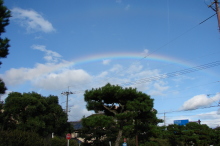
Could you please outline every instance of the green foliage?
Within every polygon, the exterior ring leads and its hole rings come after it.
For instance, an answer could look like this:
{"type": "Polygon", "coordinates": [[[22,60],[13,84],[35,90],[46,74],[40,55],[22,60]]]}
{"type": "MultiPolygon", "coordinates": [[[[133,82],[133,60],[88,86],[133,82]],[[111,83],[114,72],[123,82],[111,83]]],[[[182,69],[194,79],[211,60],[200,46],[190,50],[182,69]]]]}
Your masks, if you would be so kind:
{"type": "Polygon", "coordinates": [[[212,133],[212,129],[210,128],[206,125],[201,125],[197,123],[193,123],[195,122],[192,123],[188,123],[186,126],[186,131],[184,131],[185,139],[185,143],[187,144],[191,144],[191,142],[192,142],[198,145],[208,145],[212,143],[211,137],[212,133]]]}
{"type": "Polygon", "coordinates": [[[81,133],[80,137],[84,138],[85,143],[87,143],[91,142],[95,145],[106,145],[110,142],[108,141],[115,141],[116,137],[117,128],[113,118],[112,117],[100,114],[96,114],[82,119],[82,121],[83,129],[82,127],[81,132],[81,133]]]}
{"type": "Polygon", "coordinates": [[[215,127],[217,128],[213,129],[213,134],[211,138],[213,140],[213,144],[216,146],[220,146],[220,127],[215,127]]]}
{"type": "Polygon", "coordinates": [[[3,0],[0,0],[0,16],[1,14],[0,23],[0,33],[6,32],[5,31],[5,25],[6,27],[9,23],[9,19],[11,16],[10,11],[7,7],[3,5],[3,0]]]}
{"type": "Polygon", "coordinates": [[[0,146],[32,146],[49,146],[49,142],[44,139],[37,134],[32,132],[27,132],[18,130],[14,130],[12,131],[0,131],[0,146]]]}
{"type": "MultiPolygon", "coordinates": [[[[9,13],[11,13],[9,9],[3,5],[3,0],[0,0],[0,37],[1,35],[1,34],[5,32],[5,28],[9,23],[9,19],[11,16],[11,14],[9,13]]],[[[8,55],[9,39],[5,38],[4,39],[0,38],[0,58],[4,58],[8,55]]],[[[1,65],[1,61],[0,63],[1,65]]]]}
{"type": "Polygon", "coordinates": [[[149,143],[152,142],[152,146],[153,145],[160,146],[170,146],[169,141],[166,139],[156,138],[152,138],[151,137],[150,142],[145,143],[146,145],[150,146],[151,144],[149,143]]]}
{"type": "Polygon", "coordinates": [[[168,134],[168,139],[170,143],[171,146],[182,145],[183,137],[183,133],[182,133],[184,129],[183,130],[184,126],[181,126],[173,124],[171,126],[170,124],[167,128],[168,134]]]}
{"type": "Polygon", "coordinates": [[[105,115],[113,117],[117,121],[117,125],[119,128],[118,134],[116,142],[116,145],[119,145],[119,142],[122,137],[121,133],[123,132],[125,137],[133,137],[137,134],[140,138],[140,141],[146,141],[152,136],[153,130],[159,122],[162,122],[162,120],[157,119],[156,115],[157,111],[153,109],[153,99],[151,99],[149,95],[145,94],[146,93],[139,92],[134,88],[123,88],[119,86],[115,85],[108,84],[103,87],[97,89],[87,90],[84,95],[84,98],[87,103],[87,109],[95,111],[96,113],[100,111],[104,112],[105,115]]]}
{"type": "MultiPolygon", "coordinates": [[[[62,137],[54,137],[53,139],[52,137],[51,143],[52,141],[51,145],[54,146],[66,146],[67,145],[67,141],[66,138],[62,137]]],[[[77,140],[71,139],[69,141],[69,145],[72,146],[78,146],[77,140]]]]}
{"type": "MultiPolygon", "coordinates": [[[[11,16],[10,12],[11,13],[9,9],[3,5],[3,0],[0,0],[0,59],[2,58],[6,58],[9,53],[8,50],[9,46],[10,47],[9,43],[9,39],[8,38],[4,38],[4,39],[1,37],[3,32],[5,32],[5,28],[9,23],[9,19],[11,16]]],[[[1,78],[0,81],[0,94],[4,94],[7,89],[3,81],[2,80],[1,78]]],[[[0,62],[0,66],[2,64],[1,60],[0,62]]]]}
{"type": "Polygon", "coordinates": [[[169,125],[167,128],[168,133],[167,137],[170,143],[170,145],[207,145],[211,145],[215,143],[214,133],[213,129],[210,128],[206,125],[201,125],[197,123],[191,122],[193,123],[189,123],[184,126],[173,125],[169,125]]]}
{"type": "Polygon", "coordinates": [[[7,89],[4,82],[0,79],[0,94],[4,94],[7,89]]]}
{"type": "MultiPolygon", "coordinates": [[[[123,87],[108,84],[103,87],[97,89],[87,90],[84,95],[87,103],[87,109],[95,111],[96,113],[100,112],[100,111],[104,113],[103,117],[110,117],[114,119],[113,123],[117,125],[111,127],[114,129],[115,128],[118,132],[116,140],[114,144],[118,146],[123,143],[122,138],[123,136],[131,140],[129,145],[135,145],[135,137],[138,137],[138,141],[140,146],[150,145],[151,146],[174,146],[193,145],[197,146],[204,145],[219,145],[220,141],[220,128],[212,129],[205,125],[201,125],[197,123],[189,123],[184,126],[173,125],[158,127],[157,124],[163,121],[156,117],[157,111],[153,107],[153,99],[151,99],[149,95],[139,92],[135,89],[131,88],[121,88],[123,87]]],[[[104,124],[106,120],[101,118],[97,116],[98,117],[90,117],[83,119],[84,125],[84,133],[88,135],[84,137],[89,140],[93,139],[100,140],[105,133],[107,138],[107,131],[103,130],[108,122],[104,124]]],[[[94,144],[98,146],[98,143],[94,144]]]]}
{"type": "Polygon", "coordinates": [[[25,131],[30,131],[38,133],[41,136],[46,136],[52,133],[55,133],[55,135],[62,135],[64,136],[66,132],[71,132],[70,124],[68,123],[67,122],[67,117],[65,113],[63,112],[62,108],[58,103],[58,98],[59,97],[50,95],[51,96],[45,97],[35,92],[29,93],[23,93],[23,94],[16,92],[11,92],[5,100],[4,110],[3,115],[3,128],[4,130],[17,129],[25,131]]]}

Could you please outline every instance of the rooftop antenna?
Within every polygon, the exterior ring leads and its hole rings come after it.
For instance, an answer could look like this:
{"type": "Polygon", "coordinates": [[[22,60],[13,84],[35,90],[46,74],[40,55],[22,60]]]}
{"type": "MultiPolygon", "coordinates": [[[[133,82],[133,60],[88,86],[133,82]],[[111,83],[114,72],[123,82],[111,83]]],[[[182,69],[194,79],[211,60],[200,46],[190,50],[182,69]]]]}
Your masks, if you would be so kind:
{"type": "Polygon", "coordinates": [[[207,6],[210,8],[211,8],[216,12],[218,21],[218,28],[220,33],[220,11],[219,4],[218,0],[214,0],[210,5],[207,6]],[[214,5],[214,6],[213,7],[213,5],[214,5]]]}

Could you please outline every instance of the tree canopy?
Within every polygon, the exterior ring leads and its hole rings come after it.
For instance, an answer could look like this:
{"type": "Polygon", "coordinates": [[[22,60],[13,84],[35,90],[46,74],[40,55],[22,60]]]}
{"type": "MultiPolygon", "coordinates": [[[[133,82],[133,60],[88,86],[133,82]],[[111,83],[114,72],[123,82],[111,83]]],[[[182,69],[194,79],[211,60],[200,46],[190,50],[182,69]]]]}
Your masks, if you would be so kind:
{"type": "Polygon", "coordinates": [[[83,128],[80,131],[80,137],[84,138],[85,145],[92,143],[95,145],[108,145],[109,141],[114,141],[115,139],[115,135],[117,131],[116,124],[114,121],[113,117],[107,116],[103,114],[95,114],[83,119],[82,120],[82,124],[83,128]]]}
{"type": "Polygon", "coordinates": [[[65,135],[65,132],[72,132],[67,130],[71,130],[70,124],[67,123],[67,116],[60,105],[58,103],[58,97],[56,96],[51,95],[47,97],[45,97],[39,94],[34,92],[30,93],[23,93],[23,94],[16,92],[11,92],[5,100],[5,105],[3,106],[3,110],[4,110],[2,118],[3,118],[3,123],[2,127],[4,130],[17,129],[25,131],[30,131],[35,132],[42,136],[47,136],[48,134],[55,133],[55,135],[65,135]]]}
{"type": "Polygon", "coordinates": [[[214,137],[215,137],[214,134],[215,136],[214,130],[213,130],[206,125],[201,125],[197,123],[193,122],[187,123],[189,124],[179,126],[174,124],[167,126],[167,137],[170,143],[170,145],[176,146],[177,145],[205,145],[216,144],[215,141],[216,141],[214,137]]]}
{"type": "Polygon", "coordinates": [[[157,111],[153,107],[153,99],[148,95],[144,93],[140,92],[135,88],[123,88],[117,85],[112,85],[108,83],[104,86],[100,88],[88,90],[85,91],[84,98],[87,103],[87,109],[95,111],[96,113],[103,112],[106,116],[110,116],[114,118],[117,123],[119,129],[118,132],[116,142],[116,146],[118,146],[120,139],[124,136],[128,137],[129,136],[137,136],[141,137],[144,135],[146,141],[152,134],[153,129],[158,123],[163,121],[156,117],[157,111]]]}
{"type": "MultiPolygon", "coordinates": [[[[9,39],[7,38],[2,38],[2,33],[6,32],[5,31],[5,27],[9,24],[9,18],[11,17],[11,13],[9,9],[5,6],[3,4],[3,0],[0,0],[0,59],[2,58],[6,58],[9,53],[8,48],[10,47],[9,43],[9,39]]],[[[2,80],[1,78],[0,81],[0,94],[4,94],[7,89],[3,81],[2,80]]],[[[0,66],[2,64],[1,60],[0,62],[0,66]]]]}

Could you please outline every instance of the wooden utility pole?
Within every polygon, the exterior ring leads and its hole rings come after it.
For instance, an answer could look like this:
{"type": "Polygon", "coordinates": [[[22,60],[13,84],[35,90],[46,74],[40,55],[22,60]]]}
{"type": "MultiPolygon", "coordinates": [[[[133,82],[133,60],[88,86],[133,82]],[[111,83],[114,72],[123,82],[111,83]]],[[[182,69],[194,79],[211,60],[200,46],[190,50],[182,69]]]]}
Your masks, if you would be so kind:
{"type": "Polygon", "coordinates": [[[210,7],[216,12],[218,21],[218,28],[220,33],[220,11],[219,4],[218,0],[213,0],[215,1],[211,3],[208,7],[210,7]],[[215,4],[215,8],[212,7],[213,4],[215,4]]]}
{"type": "Polygon", "coordinates": [[[67,119],[68,121],[68,97],[71,93],[72,94],[74,93],[69,91],[69,87],[68,86],[68,91],[64,92],[63,92],[60,94],[66,95],[66,109],[67,119]]]}
{"type": "Polygon", "coordinates": [[[215,0],[216,13],[217,15],[218,21],[219,31],[220,33],[220,8],[219,10],[218,0],[215,0]]]}
{"type": "Polygon", "coordinates": [[[164,126],[166,126],[166,116],[165,115],[166,113],[164,111],[164,126]]]}

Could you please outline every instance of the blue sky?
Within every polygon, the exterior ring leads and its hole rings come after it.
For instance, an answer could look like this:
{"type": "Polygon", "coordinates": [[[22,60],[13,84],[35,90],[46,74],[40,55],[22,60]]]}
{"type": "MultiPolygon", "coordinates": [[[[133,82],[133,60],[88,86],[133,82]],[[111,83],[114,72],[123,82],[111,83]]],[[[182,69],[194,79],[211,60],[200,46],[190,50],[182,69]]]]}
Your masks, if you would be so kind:
{"type": "MultiPolygon", "coordinates": [[[[220,122],[220,110],[217,106],[220,99],[219,87],[220,81],[220,69],[218,65],[210,67],[215,61],[219,65],[220,46],[220,34],[218,30],[217,17],[215,16],[200,24],[200,23],[216,13],[206,5],[211,1],[197,0],[199,1],[181,0],[177,1],[173,0],[156,1],[148,0],[133,1],[129,0],[84,0],[80,1],[72,0],[55,1],[49,0],[27,1],[6,0],[5,4],[12,12],[10,23],[3,36],[10,38],[10,55],[5,59],[0,60],[3,62],[0,72],[0,76],[5,82],[8,89],[7,93],[14,92],[30,92],[34,91],[46,96],[51,94],[59,96],[59,102],[65,110],[66,96],[60,94],[68,90],[75,93],[69,96],[69,121],[80,120],[84,115],[87,116],[93,113],[86,110],[83,94],[86,89],[96,88],[103,86],[107,83],[116,84],[126,87],[134,87],[143,92],[150,95],[154,100],[155,109],[158,109],[158,117],[164,119],[164,111],[165,113],[165,124],[172,124],[173,120],[188,119],[192,121],[202,120],[202,124],[207,124],[211,127],[219,126],[220,122]],[[185,69],[192,68],[207,64],[207,68],[193,72],[185,69]]],[[[4,100],[7,96],[7,94],[0,97],[4,100]]]]}

